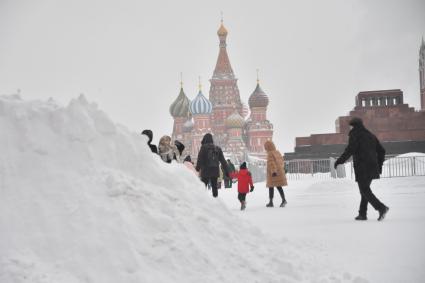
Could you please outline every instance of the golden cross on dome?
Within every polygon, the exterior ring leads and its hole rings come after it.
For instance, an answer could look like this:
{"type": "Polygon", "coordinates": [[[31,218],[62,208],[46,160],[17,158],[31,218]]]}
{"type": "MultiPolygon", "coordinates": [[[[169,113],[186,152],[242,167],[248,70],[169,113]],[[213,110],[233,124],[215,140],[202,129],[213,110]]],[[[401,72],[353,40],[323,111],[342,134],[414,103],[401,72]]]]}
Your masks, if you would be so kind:
{"type": "Polygon", "coordinates": [[[183,87],[183,83],[182,72],[180,72],[180,83],[182,89],[183,87]]]}
{"type": "Polygon", "coordinates": [[[221,22],[223,25],[223,11],[220,11],[221,15],[221,22]]]}
{"type": "Polygon", "coordinates": [[[257,75],[257,84],[259,84],[259,69],[258,68],[256,69],[257,75]]]}
{"type": "Polygon", "coordinates": [[[200,75],[198,78],[199,79],[199,83],[198,88],[199,86],[199,91],[201,91],[202,90],[201,77],[200,75]]]}

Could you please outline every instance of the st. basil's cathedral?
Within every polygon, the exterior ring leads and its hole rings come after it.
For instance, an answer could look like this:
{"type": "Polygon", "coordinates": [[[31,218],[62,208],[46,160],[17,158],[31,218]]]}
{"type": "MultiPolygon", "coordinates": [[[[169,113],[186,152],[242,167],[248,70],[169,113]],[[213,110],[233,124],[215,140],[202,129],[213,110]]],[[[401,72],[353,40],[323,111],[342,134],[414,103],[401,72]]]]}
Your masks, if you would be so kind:
{"type": "Polygon", "coordinates": [[[260,86],[258,78],[256,86],[248,101],[249,108],[241,99],[235,76],[228,57],[226,40],[228,33],[222,21],[217,33],[219,40],[219,54],[213,75],[210,81],[209,99],[203,94],[201,84],[199,86],[199,92],[191,102],[186,95],[182,85],[178,96],[170,107],[170,113],[174,119],[172,139],[181,141],[185,144],[187,152],[195,160],[201,146],[201,140],[206,133],[213,133],[214,143],[222,148],[226,157],[231,159],[235,162],[251,159],[265,159],[266,153],[263,146],[265,141],[273,139],[273,124],[267,120],[267,107],[269,103],[268,97],[260,86]]]}

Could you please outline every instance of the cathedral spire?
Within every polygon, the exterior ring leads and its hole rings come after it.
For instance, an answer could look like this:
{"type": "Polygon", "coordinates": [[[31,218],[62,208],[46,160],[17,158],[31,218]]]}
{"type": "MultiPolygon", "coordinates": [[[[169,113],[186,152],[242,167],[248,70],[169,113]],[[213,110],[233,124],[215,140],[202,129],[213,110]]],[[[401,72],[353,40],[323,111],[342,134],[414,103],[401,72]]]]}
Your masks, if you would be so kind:
{"type": "Polygon", "coordinates": [[[223,23],[223,18],[221,18],[221,24],[217,32],[217,34],[219,38],[219,54],[214,72],[213,77],[213,79],[234,79],[234,74],[228,56],[226,47],[227,47],[226,39],[227,37],[228,32],[223,23]]]}
{"type": "Polygon", "coordinates": [[[226,39],[225,37],[226,37],[228,33],[226,28],[224,27],[223,22],[223,12],[221,12],[221,24],[217,32],[217,34],[220,38],[220,43],[223,36],[225,38],[223,38],[224,40],[224,44],[226,39]]]}

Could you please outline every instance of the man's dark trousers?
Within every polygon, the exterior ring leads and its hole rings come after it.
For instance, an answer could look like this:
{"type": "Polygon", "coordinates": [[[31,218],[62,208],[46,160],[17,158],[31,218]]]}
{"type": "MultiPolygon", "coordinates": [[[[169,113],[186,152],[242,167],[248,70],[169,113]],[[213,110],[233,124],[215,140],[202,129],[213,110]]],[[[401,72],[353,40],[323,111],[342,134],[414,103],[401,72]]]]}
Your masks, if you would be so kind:
{"type": "Polygon", "coordinates": [[[367,206],[369,202],[372,206],[373,206],[375,210],[380,211],[382,211],[385,206],[373,193],[371,190],[370,186],[372,181],[371,179],[367,179],[365,180],[359,180],[358,183],[359,188],[361,196],[361,199],[359,211],[359,215],[363,216],[367,216],[367,206]]]}

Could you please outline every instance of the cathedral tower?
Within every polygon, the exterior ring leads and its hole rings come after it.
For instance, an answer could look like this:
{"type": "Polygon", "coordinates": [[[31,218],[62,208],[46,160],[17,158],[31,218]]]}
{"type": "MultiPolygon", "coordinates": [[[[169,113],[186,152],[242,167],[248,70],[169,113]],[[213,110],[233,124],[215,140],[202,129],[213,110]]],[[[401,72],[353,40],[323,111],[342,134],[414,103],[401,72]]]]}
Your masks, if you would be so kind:
{"type": "Polygon", "coordinates": [[[211,87],[210,85],[209,98],[213,107],[213,112],[212,116],[214,121],[213,129],[215,141],[219,146],[224,147],[227,139],[225,121],[234,111],[235,106],[238,113],[242,114],[243,107],[241,101],[236,79],[227,53],[227,46],[226,39],[228,33],[222,22],[217,32],[219,39],[219,53],[214,72],[212,78],[210,79],[211,87]]]}
{"type": "Polygon", "coordinates": [[[259,83],[259,79],[257,77],[257,83],[256,87],[254,91],[249,98],[249,105],[251,112],[250,119],[247,124],[246,128],[248,139],[248,148],[252,155],[256,155],[257,157],[264,158],[266,154],[264,147],[264,143],[268,140],[272,140],[273,132],[273,126],[267,119],[267,107],[269,103],[268,97],[265,93],[261,88],[259,83]]]}
{"type": "Polygon", "coordinates": [[[226,119],[225,124],[227,131],[227,137],[228,137],[225,149],[225,152],[230,155],[235,162],[239,164],[245,159],[245,154],[247,149],[243,137],[243,131],[245,124],[245,119],[240,115],[236,109],[235,109],[233,113],[226,119]]]}
{"type": "Polygon", "coordinates": [[[174,119],[174,121],[172,137],[173,140],[181,140],[183,137],[183,125],[187,119],[187,118],[189,114],[189,106],[190,102],[183,90],[183,84],[181,81],[181,86],[179,94],[175,101],[172,103],[169,110],[171,115],[174,119]]]}
{"type": "Polygon", "coordinates": [[[192,157],[196,158],[200,149],[203,136],[207,133],[211,133],[211,115],[213,107],[210,101],[203,95],[202,90],[201,84],[199,82],[199,91],[197,95],[194,100],[190,104],[190,111],[193,117],[194,121],[192,133],[191,152],[192,157]]]}

